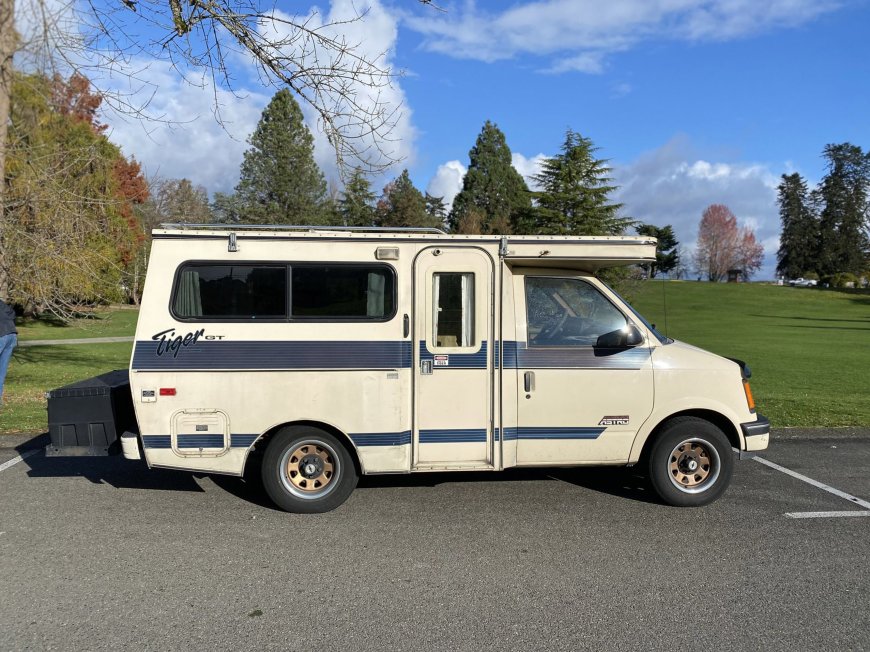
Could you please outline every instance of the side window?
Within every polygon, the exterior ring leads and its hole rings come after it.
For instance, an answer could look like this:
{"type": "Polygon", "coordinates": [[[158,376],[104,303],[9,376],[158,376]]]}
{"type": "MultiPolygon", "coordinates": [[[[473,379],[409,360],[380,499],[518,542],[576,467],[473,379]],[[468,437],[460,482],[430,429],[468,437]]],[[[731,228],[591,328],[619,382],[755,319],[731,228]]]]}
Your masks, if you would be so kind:
{"type": "Polygon", "coordinates": [[[292,266],[291,318],[305,318],[370,320],[385,320],[394,316],[394,276],[391,269],[385,266],[317,265],[292,266]]]}
{"type": "Polygon", "coordinates": [[[434,273],[433,278],[433,296],[434,300],[433,313],[433,342],[436,347],[471,347],[475,345],[474,326],[474,273],[434,273]]]}
{"type": "Polygon", "coordinates": [[[592,285],[580,279],[568,278],[530,277],[525,278],[529,346],[593,346],[600,335],[624,328],[627,322],[623,314],[592,285]]]}
{"type": "Polygon", "coordinates": [[[287,271],[286,266],[252,265],[185,265],[176,278],[173,309],[176,316],[183,319],[278,319],[286,317],[287,271]]]}

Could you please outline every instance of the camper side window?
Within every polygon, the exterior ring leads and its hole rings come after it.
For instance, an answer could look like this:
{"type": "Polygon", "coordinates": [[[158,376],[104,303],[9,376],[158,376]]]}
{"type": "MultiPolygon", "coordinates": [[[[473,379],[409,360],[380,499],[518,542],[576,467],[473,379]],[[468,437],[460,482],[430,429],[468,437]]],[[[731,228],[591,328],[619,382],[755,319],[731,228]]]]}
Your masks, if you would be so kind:
{"type": "Polygon", "coordinates": [[[596,344],[599,336],[625,327],[627,323],[625,316],[603,295],[592,285],[580,279],[568,278],[531,277],[526,277],[526,302],[529,346],[591,346],[596,344]]]}
{"type": "Polygon", "coordinates": [[[287,267],[280,265],[197,265],[184,265],[176,279],[173,306],[175,316],[182,319],[280,319],[286,317],[287,289],[287,267]]]}
{"type": "Polygon", "coordinates": [[[436,347],[470,347],[475,345],[474,328],[474,273],[434,273],[433,278],[434,317],[433,322],[434,329],[433,338],[436,347]]]}

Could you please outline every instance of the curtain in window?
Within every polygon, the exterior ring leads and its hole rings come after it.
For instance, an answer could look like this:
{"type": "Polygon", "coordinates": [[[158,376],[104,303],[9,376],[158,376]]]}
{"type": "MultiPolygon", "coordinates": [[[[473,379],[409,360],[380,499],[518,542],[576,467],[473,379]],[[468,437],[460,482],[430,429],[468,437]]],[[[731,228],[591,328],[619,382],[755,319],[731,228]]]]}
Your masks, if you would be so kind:
{"type": "Polygon", "coordinates": [[[472,330],[473,326],[473,301],[474,297],[473,276],[470,274],[461,274],[461,295],[462,317],[461,346],[466,347],[471,346],[473,342],[472,330]]]}
{"type": "Polygon", "coordinates": [[[385,313],[385,294],[386,278],[384,274],[380,272],[368,272],[367,300],[367,310],[366,315],[369,317],[384,317],[385,313]]]}
{"type": "Polygon", "coordinates": [[[200,290],[200,280],[199,273],[194,270],[184,270],[179,285],[176,301],[176,311],[179,316],[184,317],[201,317],[203,314],[200,290]]]}

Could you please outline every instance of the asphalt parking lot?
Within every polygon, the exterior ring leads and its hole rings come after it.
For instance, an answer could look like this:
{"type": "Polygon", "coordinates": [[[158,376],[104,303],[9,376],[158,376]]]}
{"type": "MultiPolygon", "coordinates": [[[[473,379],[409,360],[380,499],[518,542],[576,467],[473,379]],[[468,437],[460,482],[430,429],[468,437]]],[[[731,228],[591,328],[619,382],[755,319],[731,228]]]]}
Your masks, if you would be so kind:
{"type": "Polygon", "coordinates": [[[155,470],[118,458],[46,458],[42,452],[27,455],[40,440],[0,446],[0,650],[216,649],[347,650],[670,650],[675,649],[870,650],[870,491],[870,438],[831,434],[814,437],[776,437],[762,458],[846,494],[841,496],[757,461],[739,461],[731,488],[720,501],[701,509],[677,509],[658,504],[634,472],[594,469],[511,471],[500,474],[435,474],[365,478],[346,504],[328,515],[287,515],[272,508],[257,485],[237,479],[155,470]]]}

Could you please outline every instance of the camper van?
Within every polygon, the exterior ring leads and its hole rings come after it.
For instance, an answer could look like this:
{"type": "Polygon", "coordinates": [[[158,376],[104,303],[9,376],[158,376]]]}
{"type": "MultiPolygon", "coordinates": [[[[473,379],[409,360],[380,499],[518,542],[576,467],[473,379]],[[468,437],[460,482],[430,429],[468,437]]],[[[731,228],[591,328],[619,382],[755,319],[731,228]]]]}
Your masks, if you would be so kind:
{"type": "Polygon", "coordinates": [[[129,373],[138,430],[121,436],[126,458],[145,459],[149,467],[234,475],[259,472],[268,495],[279,507],[292,512],[325,512],[346,501],[361,474],[502,470],[517,467],[641,464],[662,501],[677,506],[702,506],[720,497],[730,481],[735,456],[768,447],[769,422],[754,409],[746,365],[665,337],[595,274],[604,268],[654,262],[656,242],[646,237],[504,236],[449,235],[433,230],[167,225],[155,231],[129,373]]]}

